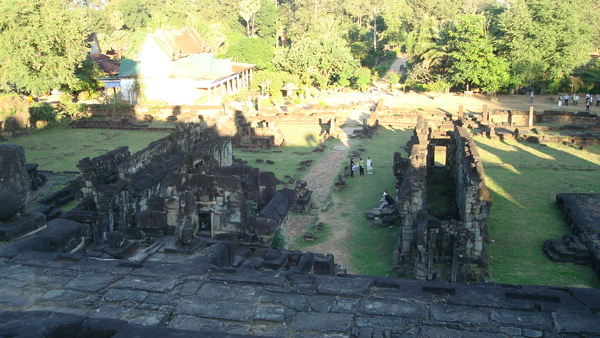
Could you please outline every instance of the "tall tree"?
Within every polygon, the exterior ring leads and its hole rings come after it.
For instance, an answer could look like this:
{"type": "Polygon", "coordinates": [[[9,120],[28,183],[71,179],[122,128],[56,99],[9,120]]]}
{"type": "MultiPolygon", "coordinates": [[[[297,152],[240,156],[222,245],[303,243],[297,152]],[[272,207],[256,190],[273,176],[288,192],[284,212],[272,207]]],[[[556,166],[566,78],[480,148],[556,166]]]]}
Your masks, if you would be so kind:
{"type": "Polygon", "coordinates": [[[256,32],[258,36],[264,39],[267,39],[269,43],[275,45],[278,13],[278,10],[275,4],[270,0],[261,0],[261,7],[255,16],[256,32]]]}
{"type": "Polygon", "coordinates": [[[87,36],[85,32],[82,12],[80,8],[73,7],[70,1],[62,0],[31,0],[27,1],[11,0],[0,1],[0,11],[2,15],[0,22],[0,76],[0,88],[4,90],[14,90],[30,92],[36,95],[48,92],[50,89],[73,83],[76,79],[74,75],[74,70],[85,58],[85,43],[87,36]]]}
{"type": "Polygon", "coordinates": [[[504,85],[508,83],[508,65],[504,59],[495,55],[491,39],[486,35],[486,21],[483,16],[473,15],[462,15],[457,18],[454,28],[450,31],[449,36],[450,44],[453,50],[448,54],[450,65],[448,72],[450,81],[455,84],[466,84],[468,90],[470,84],[479,85],[484,92],[495,93],[504,85]]]}
{"type": "Polygon", "coordinates": [[[593,7],[591,0],[576,0],[564,1],[542,0],[512,0],[509,7],[500,16],[498,23],[501,35],[500,45],[503,53],[510,62],[511,76],[523,83],[528,83],[534,81],[540,81],[544,93],[548,81],[556,80],[568,75],[576,68],[584,64],[590,60],[589,54],[594,48],[594,42],[598,32],[596,21],[591,19],[590,12],[593,7]]]}
{"type": "Polygon", "coordinates": [[[261,4],[260,0],[242,0],[239,5],[240,9],[239,14],[246,22],[247,32],[247,36],[254,36],[254,27],[255,15],[259,10],[261,8],[261,4]]]}
{"type": "Polygon", "coordinates": [[[287,48],[275,56],[274,63],[280,69],[299,76],[304,84],[310,85],[317,84],[324,90],[332,81],[342,82],[350,79],[355,69],[359,67],[358,61],[354,60],[351,53],[345,42],[338,38],[323,38],[317,39],[309,38],[305,38],[292,44],[291,48],[287,48]]]}

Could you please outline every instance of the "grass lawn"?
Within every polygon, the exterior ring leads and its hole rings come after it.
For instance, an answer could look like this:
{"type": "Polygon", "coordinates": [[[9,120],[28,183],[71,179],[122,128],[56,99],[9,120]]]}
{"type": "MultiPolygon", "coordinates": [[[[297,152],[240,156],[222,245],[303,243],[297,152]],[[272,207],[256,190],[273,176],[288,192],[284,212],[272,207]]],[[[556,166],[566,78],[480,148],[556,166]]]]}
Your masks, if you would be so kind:
{"type": "Polygon", "coordinates": [[[96,157],[121,146],[129,146],[129,150],[132,154],[144,148],[150,143],[171,134],[167,132],[88,129],[67,129],[64,125],[58,124],[43,130],[33,130],[24,135],[7,141],[21,145],[24,148],[27,162],[40,164],[39,169],[58,172],[67,171],[78,171],[76,166],[83,157],[96,157]]]}
{"type": "MultiPolygon", "coordinates": [[[[285,142],[286,146],[276,148],[269,150],[256,150],[234,149],[233,154],[235,158],[247,161],[250,166],[258,168],[262,171],[270,171],[274,173],[279,180],[286,181],[285,174],[297,180],[301,179],[305,175],[307,171],[297,171],[300,166],[300,162],[311,158],[315,164],[322,157],[323,153],[314,151],[319,142],[319,134],[321,130],[319,126],[307,125],[300,131],[295,127],[283,124],[279,127],[287,137],[285,142]],[[263,160],[257,163],[257,159],[263,160]],[[272,164],[266,162],[270,160],[272,164]]],[[[334,142],[340,142],[337,140],[328,140],[325,145],[330,146],[334,142]]]]}
{"type": "MultiPolygon", "coordinates": [[[[362,155],[365,160],[369,155],[373,162],[373,174],[360,177],[356,172],[354,178],[347,178],[348,187],[342,191],[333,191],[332,198],[334,206],[328,210],[344,210],[339,215],[351,234],[344,246],[349,248],[350,259],[348,268],[354,273],[372,275],[396,275],[392,270],[395,249],[398,237],[398,227],[372,227],[372,221],[365,219],[364,212],[379,205],[382,192],[386,190],[393,194],[395,187],[395,179],[392,170],[394,152],[399,151],[406,157],[406,153],[398,147],[408,142],[413,130],[395,129],[381,127],[371,139],[364,139],[353,148],[364,149],[362,155]]],[[[332,216],[327,214],[326,219],[330,220],[332,216]]]]}
{"type": "Polygon", "coordinates": [[[600,283],[590,267],[554,262],[543,253],[542,246],[545,239],[560,238],[569,233],[561,214],[555,205],[555,193],[570,193],[600,191],[600,163],[599,146],[593,146],[584,151],[560,144],[541,145],[509,141],[501,142],[478,137],[476,139],[484,165],[488,186],[492,195],[493,203],[488,220],[490,239],[494,241],[485,247],[490,259],[490,281],[515,284],[535,284],[559,286],[575,286],[600,287],[600,283]]]}

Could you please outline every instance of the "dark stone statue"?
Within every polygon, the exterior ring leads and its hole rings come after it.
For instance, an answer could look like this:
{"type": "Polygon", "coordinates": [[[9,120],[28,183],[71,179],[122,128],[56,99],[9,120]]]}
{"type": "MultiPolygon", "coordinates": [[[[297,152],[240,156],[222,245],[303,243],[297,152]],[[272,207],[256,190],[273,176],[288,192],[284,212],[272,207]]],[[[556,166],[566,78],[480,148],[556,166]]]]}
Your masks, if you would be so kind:
{"type": "Polygon", "coordinates": [[[16,144],[10,143],[0,144],[0,221],[7,221],[19,212],[23,214],[26,209],[28,197],[30,191],[31,185],[29,176],[25,168],[25,153],[23,148],[16,144]]]}

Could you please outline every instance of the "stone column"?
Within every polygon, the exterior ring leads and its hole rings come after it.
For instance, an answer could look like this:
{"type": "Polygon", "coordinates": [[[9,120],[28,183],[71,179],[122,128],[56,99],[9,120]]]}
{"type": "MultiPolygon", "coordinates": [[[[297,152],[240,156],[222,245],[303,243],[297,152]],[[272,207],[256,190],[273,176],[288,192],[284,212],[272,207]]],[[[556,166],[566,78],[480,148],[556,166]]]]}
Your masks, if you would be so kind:
{"type": "Polygon", "coordinates": [[[489,113],[488,106],[489,105],[485,104],[483,106],[482,118],[482,122],[483,124],[487,124],[489,121],[489,113]]]}
{"type": "Polygon", "coordinates": [[[534,108],[535,107],[531,106],[529,108],[529,113],[528,126],[529,128],[533,127],[534,119],[533,120],[534,114],[534,108]]]}
{"type": "Polygon", "coordinates": [[[463,105],[459,105],[458,119],[461,120],[464,118],[464,113],[463,109],[464,109],[463,105]]]}

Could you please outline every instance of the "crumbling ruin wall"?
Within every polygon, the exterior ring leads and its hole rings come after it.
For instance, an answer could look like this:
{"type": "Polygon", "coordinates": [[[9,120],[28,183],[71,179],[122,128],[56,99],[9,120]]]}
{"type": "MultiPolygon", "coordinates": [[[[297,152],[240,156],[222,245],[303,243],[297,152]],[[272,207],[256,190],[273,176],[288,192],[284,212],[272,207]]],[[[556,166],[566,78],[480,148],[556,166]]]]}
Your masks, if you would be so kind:
{"type": "MultiPolygon", "coordinates": [[[[178,130],[167,137],[152,143],[142,151],[132,155],[125,146],[93,159],[85,158],[78,165],[82,176],[73,184],[83,202],[68,214],[68,218],[88,224],[93,241],[102,244],[110,231],[119,231],[132,238],[153,241],[166,235],[175,235],[179,242],[187,244],[200,232],[212,238],[224,238],[234,241],[238,244],[256,247],[268,247],[276,229],[284,221],[272,222],[256,231],[254,215],[276,195],[279,181],[273,173],[263,172],[248,166],[231,166],[233,161],[231,139],[219,137],[210,129],[204,129],[200,124],[180,126],[178,130]]],[[[290,208],[284,208],[286,214],[290,208]]]]}
{"type": "Polygon", "coordinates": [[[474,263],[480,266],[485,266],[487,262],[484,250],[484,242],[488,241],[487,225],[486,221],[492,202],[489,192],[485,183],[485,175],[475,142],[468,130],[456,125],[449,153],[451,157],[451,167],[454,173],[456,185],[456,198],[461,220],[457,223],[458,229],[458,243],[455,243],[453,264],[468,263],[474,263]]]}
{"type": "Polygon", "coordinates": [[[545,241],[543,248],[545,253],[552,259],[557,261],[574,263],[580,265],[590,265],[600,279],[600,194],[596,193],[560,193],[556,195],[556,204],[564,216],[565,222],[571,233],[562,237],[561,239],[550,239],[545,241]]]}
{"type": "Polygon", "coordinates": [[[411,153],[408,159],[404,159],[396,152],[394,160],[394,171],[398,183],[396,211],[401,215],[401,235],[398,242],[395,260],[397,266],[409,263],[414,264],[414,278],[428,280],[435,279],[438,273],[434,265],[438,263],[451,264],[451,280],[465,282],[475,278],[470,268],[474,264],[483,267],[486,262],[483,246],[487,236],[486,220],[491,204],[489,193],[484,182],[484,174],[475,143],[466,129],[455,125],[454,131],[446,134],[428,128],[428,122],[419,117],[414,135],[405,148],[411,153]],[[437,137],[435,142],[448,144],[447,163],[455,177],[456,200],[461,220],[449,219],[437,219],[427,213],[427,172],[433,165],[435,147],[431,143],[433,133],[437,137]],[[445,135],[451,138],[447,141],[441,139],[445,135]]]}
{"type": "Polygon", "coordinates": [[[91,226],[90,232],[95,242],[100,243],[105,241],[107,232],[114,230],[122,232],[132,237],[145,239],[158,237],[166,235],[166,219],[159,217],[147,217],[149,223],[142,224],[138,213],[148,210],[151,205],[159,210],[163,203],[152,198],[161,194],[164,188],[164,179],[171,173],[182,173],[194,171],[208,171],[220,165],[230,165],[232,161],[232,151],[229,139],[219,137],[210,130],[204,129],[199,125],[186,125],[167,137],[154,142],[138,153],[131,155],[126,147],[120,147],[106,154],[93,159],[85,158],[78,165],[81,176],[74,184],[75,188],[81,192],[82,203],[72,213],[77,216],[79,210],[96,212],[91,218],[88,212],[85,220],[79,220],[75,215],[74,220],[83,221],[91,226]]]}
{"type": "Polygon", "coordinates": [[[499,125],[511,126],[516,125],[521,126],[528,125],[529,111],[524,111],[498,110],[489,110],[489,122],[499,125]]]}
{"type": "Polygon", "coordinates": [[[407,159],[401,158],[400,153],[395,153],[394,164],[394,173],[397,179],[396,200],[396,209],[399,213],[401,217],[401,235],[397,245],[396,258],[396,264],[400,264],[404,262],[404,257],[413,255],[416,248],[415,244],[417,236],[417,224],[419,212],[424,209],[426,201],[426,180],[427,170],[426,165],[427,161],[428,125],[423,117],[418,119],[413,135],[407,144],[406,148],[410,155],[407,159]]]}
{"type": "Polygon", "coordinates": [[[416,125],[419,118],[424,117],[427,121],[430,127],[435,129],[440,124],[441,124],[449,118],[449,114],[443,113],[444,112],[430,111],[410,110],[394,108],[389,108],[385,107],[381,108],[377,107],[371,114],[367,122],[369,125],[373,125],[377,124],[386,126],[411,127],[416,125]]]}
{"type": "Polygon", "coordinates": [[[592,126],[600,126],[600,119],[597,114],[592,114],[588,112],[578,112],[552,111],[545,111],[541,114],[536,116],[536,123],[553,123],[570,124],[592,126]]]}

